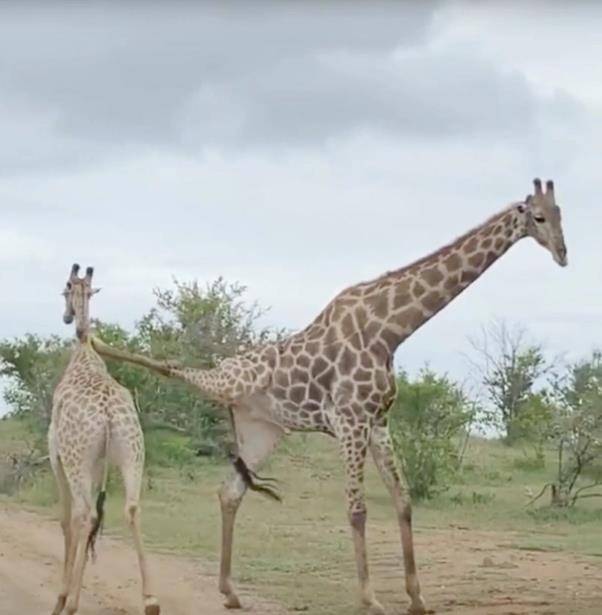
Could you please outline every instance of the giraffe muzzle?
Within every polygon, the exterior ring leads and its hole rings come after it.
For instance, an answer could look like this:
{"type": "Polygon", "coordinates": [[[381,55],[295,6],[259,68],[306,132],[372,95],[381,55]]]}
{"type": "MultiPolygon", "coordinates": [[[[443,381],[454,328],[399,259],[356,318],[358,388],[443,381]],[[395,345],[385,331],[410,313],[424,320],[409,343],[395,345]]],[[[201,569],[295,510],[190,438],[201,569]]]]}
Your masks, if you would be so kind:
{"type": "Polygon", "coordinates": [[[566,267],[568,265],[567,250],[565,246],[555,251],[553,256],[556,263],[562,267],[566,267]]]}

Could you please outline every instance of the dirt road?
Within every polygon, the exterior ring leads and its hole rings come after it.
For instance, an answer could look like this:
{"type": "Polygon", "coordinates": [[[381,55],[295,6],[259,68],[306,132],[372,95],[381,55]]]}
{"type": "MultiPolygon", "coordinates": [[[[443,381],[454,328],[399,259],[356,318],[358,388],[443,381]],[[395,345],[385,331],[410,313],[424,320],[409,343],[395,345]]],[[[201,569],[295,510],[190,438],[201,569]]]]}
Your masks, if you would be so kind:
{"type": "MultiPolygon", "coordinates": [[[[512,535],[499,532],[479,532],[450,528],[443,530],[425,528],[416,535],[424,595],[437,614],[472,615],[593,615],[602,613],[602,562],[598,559],[557,552],[552,553],[517,549],[512,535]]],[[[0,615],[37,615],[50,613],[60,581],[62,538],[58,524],[35,514],[0,505],[0,615]]],[[[81,615],[137,615],[141,613],[138,572],[133,550],[128,544],[103,536],[100,547],[100,557],[96,563],[88,566],[81,603],[81,615]]],[[[215,574],[191,558],[152,554],[150,558],[157,582],[157,591],[166,615],[222,615],[226,613],[216,588],[215,574]]],[[[392,615],[405,612],[402,571],[395,533],[393,528],[371,538],[371,559],[375,589],[392,615]]],[[[239,587],[246,609],[258,614],[281,615],[291,611],[286,608],[263,600],[244,587],[239,587]]],[[[321,572],[353,586],[352,570],[333,560],[331,570],[321,572]]]]}
{"type": "MultiPolygon", "coordinates": [[[[439,615],[600,615],[602,611],[602,559],[595,557],[578,556],[571,553],[518,549],[519,538],[512,532],[477,531],[461,528],[431,529],[421,528],[416,537],[423,591],[430,607],[439,615]]],[[[388,530],[371,545],[373,576],[377,593],[395,613],[402,613],[405,599],[399,590],[403,585],[401,560],[393,545],[394,534],[388,530]]]]}
{"type": "MultiPolygon", "coordinates": [[[[0,506],[0,615],[45,615],[52,610],[60,583],[60,574],[62,551],[62,536],[58,524],[34,514],[0,506]]],[[[134,551],[128,544],[103,537],[99,546],[99,557],[96,563],[87,566],[80,606],[80,615],[139,615],[142,611],[138,570],[134,551]]],[[[216,578],[192,559],[152,554],[149,559],[155,574],[158,595],[166,615],[221,615],[227,612],[222,605],[221,597],[216,588],[216,578]]],[[[244,587],[239,587],[241,598],[248,609],[255,613],[281,615],[285,610],[249,594],[244,587]]]]}

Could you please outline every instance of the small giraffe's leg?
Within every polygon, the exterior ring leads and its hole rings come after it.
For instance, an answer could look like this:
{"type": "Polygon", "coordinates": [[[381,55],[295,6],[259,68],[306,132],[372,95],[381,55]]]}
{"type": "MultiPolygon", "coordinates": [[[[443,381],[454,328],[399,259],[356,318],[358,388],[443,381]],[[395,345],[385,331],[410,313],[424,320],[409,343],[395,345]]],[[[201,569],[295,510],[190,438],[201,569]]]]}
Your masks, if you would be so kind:
{"type": "MultiPolygon", "coordinates": [[[[218,493],[221,507],[222,525],[222,538],[220,568],[219,589],[226,599],[224,605],[228,608],[240,608],[241,604],[231,580],[232,551],[235,520],[237,512],[247,488],[239,473],[235,473],[223,483],[218,493]]],[[[239,455],[251,470],[257,470],[261,464],[271,452],[284,433],[282,429],[274,424],[250,418],[247,408],[234,408],[234,421],[239,455]]]]}
{"type": "Polygon", "coordinates": [[[119,461],[120,470],[122,474],[125,488],[125,515],[126,521],[131,530],[138,559],[142,584],[142,591],[145,615],[160,615],[160,606],[155,593],[145,554],[140,524],[140,507],[139,503],[144,461],[144,445],[141,431],[135,442],[128,442],[126,448],[125,443],[116,438],[111,444],[120,452],[119,461]]]}
{"type": "Polygon", "coordinates": [[[86,442],[87,446],[83,445],[72,450],[68,465],[63,462],[63,468],[68,481],[72,498],[72,502],[70,550],[73,556],[69,582],[69,589],[65,607],[66,615],[74,615],[77,611],[79,603],[84,572],[88,557],[88,540],[97,519],[92,493],[105,443],[105,425],[99,422],[89,426],[86,442]]]}
{"type": "MultiPolygon", "coordinates": [[[[367,511],[364,494],[364,469],[367,452],[369,436],[369,427],[364,424],[353,424],[342,417],[336,426],[336,434],[339,440],[346,471],[346,495],[349,520],[353,538],[357,570],[360,585],[361,599],[371,615],[384,615],[384,609],[375,596],[370,582],[365,534],[367,511]]],[[[352,408],[348,416],[358,416],[352,408]]],[[[339,416],[346,416],[343,408],[339,416]]]]}
{"type": "Polygon", "coordinates": [[[72,543],[71,548],[74,553],[69,590],[65,608],[67,615],[74,615],[78,609],[83,578],[87,557],[87,540],[93,526],[95,517],[92,511],[91,480],[83,480],[71,485],[73,497],[73,506],[71,524],[71,537],[72,543]]]}
{"type": "Polygon", "coordinates": [[[404,561],[406,584],[406,590],[411,599],[410,614],[421,615],[426,613],[425,604],[421,595],[420,586],[416,569],[411,522],[411,505],[409,497],[406,492],[396,465],[386,420],[372,429],[370,445],[372,454],[379,472],[393,500],[396,510],[400,527],[402,548],[404,561]]]}
{"type": "Polygon", "coordinates": [[[62,586],[55,606],[52,615],[59,615],[63,610],[66,602],[70,580],[70,574],[72,567],[74,555],[71,549],[71,495],[66,477],[59,457],[55,453],[51,452],[50,459],[52,468],[56,481],[61,509],[61,526],[64,538],[64,560],[62,586]]]}

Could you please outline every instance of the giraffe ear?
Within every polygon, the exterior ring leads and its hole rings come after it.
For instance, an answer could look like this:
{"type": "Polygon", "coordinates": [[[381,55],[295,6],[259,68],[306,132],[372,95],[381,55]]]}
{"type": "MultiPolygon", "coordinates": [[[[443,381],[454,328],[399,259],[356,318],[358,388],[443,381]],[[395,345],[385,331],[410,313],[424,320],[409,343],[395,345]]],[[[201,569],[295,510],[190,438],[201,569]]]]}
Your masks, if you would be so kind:
{"type": "Polygon", "coordinates": [[[98,291],[99,293],[101,289],[99,286],[98,288],[94,288],[91,290],[91,294],[93,295],[98,293],[98,291]]]}

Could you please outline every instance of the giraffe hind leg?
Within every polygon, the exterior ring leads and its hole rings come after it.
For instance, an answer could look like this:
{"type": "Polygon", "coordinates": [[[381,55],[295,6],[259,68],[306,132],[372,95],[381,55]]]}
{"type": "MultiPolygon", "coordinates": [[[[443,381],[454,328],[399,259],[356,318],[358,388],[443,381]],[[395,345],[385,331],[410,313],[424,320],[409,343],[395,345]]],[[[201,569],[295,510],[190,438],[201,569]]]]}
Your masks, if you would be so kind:
{"type": "Polygon", "coordinates": [[[145,615],[160,615],[160,605],[155,593],[153,579],[147,560],[141,530],[141,521],[140,494],[144,463],[144,444],[141,429],[132,440],[121,436],[117,429],[111,437],[111,444],[112,450],[116,451],[116,461],[122,475],[125,489],[125,520],[131,532],[138,560],[142,586],[142,594],[145,615]]]}
{"type": "MultiPolygon", "coordinates": [[[[88,554],[86,548],[89,536],[95,521],[95,513],[92,500],[92,486],[94,482],[94,470],[104,446],[104,427],[98,423],[88,434],[88,447],[77,447],[70,449],[69,463],[65,463],[64,455],[60,455],[61,463],[56,465],[59,484],[67,484],[70,495],[70,512],[69,535],[65,537],[65,544],[69,541],[67,561],[64,572],[64,586],[61,594],[65,597],[64,610],[68,615],[76,613],[79,603],[84,572],[88,554]]],[[[61,606],[57,600],[57,609],[61,606]]],[[[59,447],[57,453],[62,453],[59,447]]]]}
{"type": "Polygon", "coordinates": [[[52,615],[60,615],[65,607],[69,587],[73,556],[71,550],[71,493],[69,487],[60,458],[55,452],[51,450],[50,459],[51,465],[56,481],[61,509],[61,526],[64,538],[64,559],[61,590],[58,596],[52,615]]]}
{"type": "MultiPolygon", "coordinates": [[[[222,521],[222,538],[220,562],[219,591],[225,596],[225,608],[241,608],[241,604],[231,579],[232,549],[236,514],[246,491],[249,486],[240,472],[236,471],[224,482],[219,491],[219,496],[222,521]]],[[[268,456],[284,433],[282,429],[272,423],[250,418],[248,410],[242,406],[233,410],[234,429],[237,440],[239,457],[243,459],[251,477],[256,477],[255,471],[268,456]]]]}
{"type": "Polygon", "coordinates": [[[409,613],[413,615],[422,615],[427,612],[421,593],[419,581],[416,568],[411,521],[411,504],[401,479],[400,473],[396,467],[394,453],[386,423],[374,427],[371,434],[370,447],[376,465],[380,475],[392,498],[397,514],[400,530],[405,572],[406,589],[411,601],[409,613]]]}
{"type": "Polygon", "coordinates": [[[94,517],[91,492],[92,482],[90,477],[83,477],[76,481],[70,481],[73,498],[73,509],[71,521],[71,534],[73,559],[70,585],[65,607],[67,615],[74,615],[78,609],[84,573],[87,560],[87,542],[95,522],[94,517]]]}

